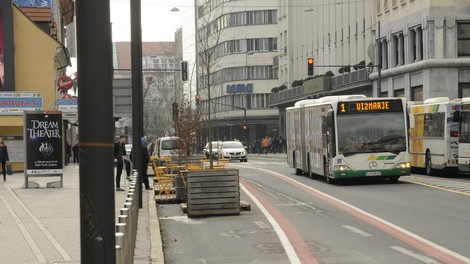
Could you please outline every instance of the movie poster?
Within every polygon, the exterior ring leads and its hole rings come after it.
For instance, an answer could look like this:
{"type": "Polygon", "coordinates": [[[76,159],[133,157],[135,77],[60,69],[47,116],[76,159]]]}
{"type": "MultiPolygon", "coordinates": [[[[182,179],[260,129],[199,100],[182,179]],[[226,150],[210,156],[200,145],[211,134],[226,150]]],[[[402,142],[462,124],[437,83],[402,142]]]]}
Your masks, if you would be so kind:
{"type": "Polygon", "coordinates": [[[4,61],[4,54],[3,35],[3,16],[1,8],[0,10],[0,90],[2,90],[4,89],[5,81],[4,74],[5,76],[4,61]]]}
{"type": "Polygon", "coordinates": [[[62,148],[62,112],[30,112],[24,111],[25,121],[25,137],[24,137],[26,145],[26,171],[27,175],[57,175],[63,173],[62,148]]]}

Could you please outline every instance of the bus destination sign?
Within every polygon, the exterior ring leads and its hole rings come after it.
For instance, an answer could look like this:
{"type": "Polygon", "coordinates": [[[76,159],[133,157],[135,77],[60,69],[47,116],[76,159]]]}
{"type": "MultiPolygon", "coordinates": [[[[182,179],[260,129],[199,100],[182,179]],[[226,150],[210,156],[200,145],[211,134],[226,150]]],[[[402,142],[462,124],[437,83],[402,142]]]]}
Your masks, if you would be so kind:
{"type": "Polygon", "coordinates": [[[370,101],[365,101],[343,102],[338,103],[338,109],[337,114],[350,114],[369,113],[392,112],[403,112],[402,100],[372,100],[370,101]]]}

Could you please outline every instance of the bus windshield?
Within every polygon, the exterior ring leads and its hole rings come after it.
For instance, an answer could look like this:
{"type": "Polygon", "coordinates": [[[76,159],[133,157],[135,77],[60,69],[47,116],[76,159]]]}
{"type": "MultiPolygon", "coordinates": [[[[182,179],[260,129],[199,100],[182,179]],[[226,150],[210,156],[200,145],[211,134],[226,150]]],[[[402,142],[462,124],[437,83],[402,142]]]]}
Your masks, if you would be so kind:
{"type": "Polygon", "coordinates": [[[405,124],[403,112],[389,112],[385,113],[337,115],[338,152],[346,156],[354,154],[363,153],[391,152],[397,154],[402,151],[406,151],[405,124]]]}
{"type": "Polygon", "coordinates": [[[162,150],[168,150],[179,149],[179,140],[177,139],[170,139],[168,140],[163,140],[161,144],[162,146],[162,150]]]}

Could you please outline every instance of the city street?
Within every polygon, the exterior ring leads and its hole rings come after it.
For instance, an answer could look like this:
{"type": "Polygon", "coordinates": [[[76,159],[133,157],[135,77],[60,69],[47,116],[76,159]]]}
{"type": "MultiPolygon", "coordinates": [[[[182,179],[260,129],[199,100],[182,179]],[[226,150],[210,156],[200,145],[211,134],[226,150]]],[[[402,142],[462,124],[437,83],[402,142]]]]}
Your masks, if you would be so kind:
{"type": "Polygon", "coordinates": [[[242,211],[241,215],[197,218],[189,218],[180,210],[179,205],[158,205],[166,263],[289,263],[377,263],[470,263],[470,232],[468,228],[470,189],[470,177],[431,177],[415,174],[408,177],[402,177],[398,183],[372,179],[342,181],[335,185],[329,185],[322,179],[311,179],[306,176],[296,176],[293,169],[288,167],[284,155],[250,155],[247,163],[230,163],[231,167],[240,168],[241,199],[251,204],[251,211],[242,211]]]}

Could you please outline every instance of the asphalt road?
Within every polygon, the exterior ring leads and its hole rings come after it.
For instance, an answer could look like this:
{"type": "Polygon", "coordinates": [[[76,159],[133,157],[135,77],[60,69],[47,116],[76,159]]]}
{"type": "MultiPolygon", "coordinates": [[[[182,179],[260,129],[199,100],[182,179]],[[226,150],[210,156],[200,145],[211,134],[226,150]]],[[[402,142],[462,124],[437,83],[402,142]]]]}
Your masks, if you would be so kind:
{"type": "Polygon", "coordinates": [[[158,209],[162,232],[166,263],[445,263],[470,263],[470,229],[468,225],[470,217],[470,182],[468,178],[435,178],[418,175],[403,178],[397,183],[371,179],[348,181],[329,186],[323,179],[310,179],[305,176],[296,176],[283,158],[268,158],[256,155],[250,157],[248,163],[231,163],[231,167],[240,168],[242,199],[250,203],[252,210],[235,216],[187,218],[176,205],[160,205],[158,209]]]}

